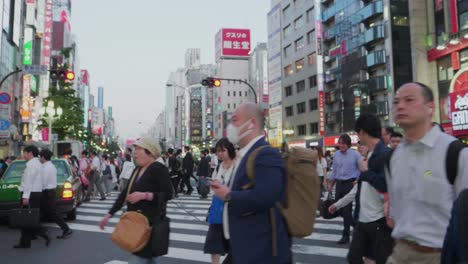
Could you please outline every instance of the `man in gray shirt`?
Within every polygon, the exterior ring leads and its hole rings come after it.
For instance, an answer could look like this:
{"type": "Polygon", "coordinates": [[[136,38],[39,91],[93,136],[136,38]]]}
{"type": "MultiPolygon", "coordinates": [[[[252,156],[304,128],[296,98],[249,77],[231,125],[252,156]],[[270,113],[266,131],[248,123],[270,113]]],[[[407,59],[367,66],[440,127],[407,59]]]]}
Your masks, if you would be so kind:
{"type": "Polygon", "coordinates": [[[390,167],[386,174],[388,188],[390,199],[390,216],[395,220],[395,226],[391,236],[397,241],[392,254],[387,260],[387,264],[399,264],[440,263],[440,254],[448,224],[453,203],[459,193],[468,186],[468,149],[466,148],[460,152],[456,178],[453,185],[448,181],[446,170],[446,156],[449,144],[457,139],[443,132],[437,127],[432,125],[432,117],[435,107],[433,94],[431,89],[422,83],[408,83],[399,88],[394,99],[394,114],[396,123],[404,130],[405,136],[401,143],[395,150],[390,160],[390,167]]]}

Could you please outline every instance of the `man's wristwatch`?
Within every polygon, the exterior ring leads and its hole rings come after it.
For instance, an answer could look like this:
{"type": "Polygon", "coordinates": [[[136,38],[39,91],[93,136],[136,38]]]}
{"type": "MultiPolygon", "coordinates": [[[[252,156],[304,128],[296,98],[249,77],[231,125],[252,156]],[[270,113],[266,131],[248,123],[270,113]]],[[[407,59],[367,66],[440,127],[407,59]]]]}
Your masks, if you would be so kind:
{"type": "Polygon", "coordinates": [[[225,197],[224,201],[227,202],[229,202],[231,199],[231,193],[228,193],[225,197]]]}

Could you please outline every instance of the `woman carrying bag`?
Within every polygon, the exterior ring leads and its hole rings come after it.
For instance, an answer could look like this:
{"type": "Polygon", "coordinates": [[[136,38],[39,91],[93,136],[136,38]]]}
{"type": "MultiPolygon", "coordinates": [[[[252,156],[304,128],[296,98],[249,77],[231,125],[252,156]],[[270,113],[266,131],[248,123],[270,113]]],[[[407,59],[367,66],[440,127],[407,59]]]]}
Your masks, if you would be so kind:
{"type": "MultiPolygon", "coordinates": [[[[119,242],[128,243],[129,237],[121,241],[117,241],[113,238],[119,232],[129,232],[130,236],[135,235],[131,230],[122,230],[119,226],[123,221],[126,214],[141,215],[146,216],[148,228],[148,239],[144,240],[144,244],[136,251],[128,250],[134,254],[129,261],[129,264],[156,264],[156,258],[163,255],[167,254],[169,240],[169,219],[165,216],[167,202],[172,196],[172,187],[168,170],[164,165],[156,161],[161,155],[159,143],[153,138],[145,137],[140,139],[134,144],[135,148],[134,157],[137,167],[132,174],[128,186],[120,194],[109,213],[102,219],[99,226],[102,230],[111,217],[122,208],[125,202],[127,202],[127,211],[121,218],[115,229],[112,238],[115,243],[124,248],[119,242]]],[[[141,222],[135,223],[135,226],[141,224],[141,222]]],[[[127,223],[127,227],[132,228],[132,226],[127,223]]],[[[135,239],[143,239],[136,237],[135,239]]]]}
{"type": "MultiPolygon", "coordinates": [[[[208,212],[208,216],[207,219],[210,225],[208,230],[204,247],[204,254],[211,254],[212,264],[219,264],[221,255],[225,255],[229,250],[228,242],[225,238],[223,232],[223,222],[222,224],[224,202],[216,196],[213,196],[213,200],[208,212]]],[[[218,141],[215,147],[217,156],[219,161],[222,161],[213,172],[212,178],[217,180],[224,184],[228,183],[232,176],[235,165],[236,152],[233,144],[225,138],[218,141]]]]}

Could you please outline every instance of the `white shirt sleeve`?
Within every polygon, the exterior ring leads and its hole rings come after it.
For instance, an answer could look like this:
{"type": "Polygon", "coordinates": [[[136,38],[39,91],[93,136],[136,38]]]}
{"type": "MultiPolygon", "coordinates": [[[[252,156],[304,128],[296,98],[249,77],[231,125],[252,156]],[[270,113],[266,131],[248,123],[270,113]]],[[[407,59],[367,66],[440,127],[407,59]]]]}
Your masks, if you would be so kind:
{"type": "Polygon", "coordinates": [[[355,184],[350,192],[345,196],[336,202],[335,203],[336,208],[337,206],[337,210],[338,210],[346,206],[354,201],[357,192],[358,186],[358,184],[355,184]]]}

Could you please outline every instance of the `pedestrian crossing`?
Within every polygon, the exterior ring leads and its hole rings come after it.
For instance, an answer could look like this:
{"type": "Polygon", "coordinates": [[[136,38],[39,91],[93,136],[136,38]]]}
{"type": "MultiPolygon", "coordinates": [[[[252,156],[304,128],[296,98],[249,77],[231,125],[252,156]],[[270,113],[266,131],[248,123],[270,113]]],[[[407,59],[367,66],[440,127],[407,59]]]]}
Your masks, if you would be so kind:
{"type": "MultiPolygon", "coordinates": [[[[159,263],[177,263],[177,260],[183,260],[188,263],[210,263],[210,255],[202,253],[208,226],[207,222],[205,221],[207,212],[211,202],[211,195],[206,199],[200,199],[198,195],[193,194],[190,196],[181,196],[169,202],[167,209],[167,214],[171,221],[171,231],[170,236],[171,242],[168,255],[162,257],[159,263]]],[[[303,239],[295,239],[292,248],[294,255],[295,263],[345,263],[345,258],[348,251],[347,246],[341,246],[336,243],[341,237],[342,223],[341,218],[337,219],[325,220],[321,218],[317,218],[313,234],[303,239]]],[[[117,197],[118,193],[112,193],[108,199],[103,201],[93,200],[83,204],[77,208],[77,217],[75,221],[67,223],[74,230],[111,234],[122,212],[120,211],[111,219],[104,230],[100,230],[98,225],[103,216],[108,212],[117,197]]]]}

